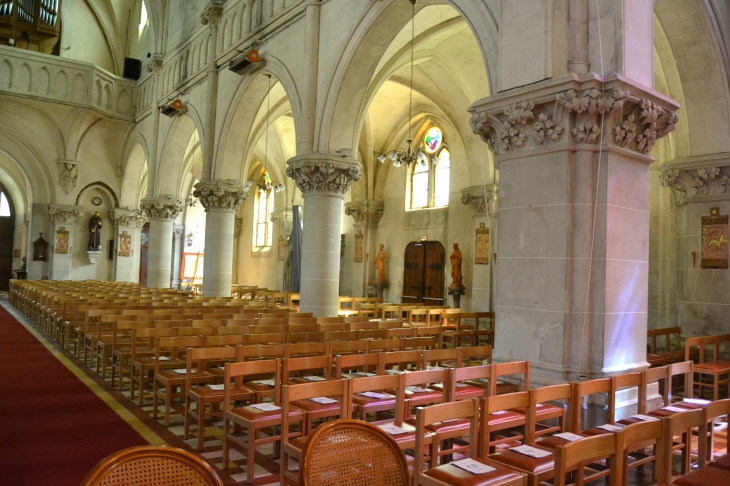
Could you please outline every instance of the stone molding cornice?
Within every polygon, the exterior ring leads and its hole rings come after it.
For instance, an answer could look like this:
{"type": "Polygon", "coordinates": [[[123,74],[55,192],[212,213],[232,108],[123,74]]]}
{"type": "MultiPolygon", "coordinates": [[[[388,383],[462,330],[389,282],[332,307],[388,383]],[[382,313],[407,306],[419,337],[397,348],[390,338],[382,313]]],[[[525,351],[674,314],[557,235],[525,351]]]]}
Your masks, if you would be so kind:
{"type": "Polygon", "coordinates": [[[283,236],[287,235],[288,236],[292,229],[293,225],[293,210],[278,210],[280,211],[275,211],[270,214],[270,221],[277,225],[278,233],[283,236]]]}
{"type": "Polygon", "coordinates": [[[83,215],[83,208],[79,206],[71,205],[49,204],[46,211],[49,218],[52,223],[56,223],[75,224],[78,218],[83,215]]]}
{"type": "Polygon", "coordinates": [[[205,210],[214,209],[224,210],[234,212],[238,209],[243,202],[249,198],[249,189],[232,184],[225,184],[214,182],[202,182],[195,185],[193,196],[199,199],[205,210]]]}
{"type": "Polygon", "coordinates": [[[141,208],[150,220],[174,220],[184,210],[184,201],[177,199],[171,199],[147,198],[142,200],[141,204],[141,208]]]}
{"type": "Polygon", "coordinates": [[[472,113],[471,124],[473,131],[485,141],[498,158],[511,153],[534,150],[552,145],[568,148],[588,144],[621,147],[647,157],[656,141],[674,130],[679,120],[676,110],[680,107],[676,102],[616,74],[603,77],[593,74],[581,78],[576,75],[571,75],[489,97],[475,103],[468,109],[472,113]]]}
{"type": "Polygon", "coordinates": [[[115,227],[142,227],[148,220],[148,218],[144,211],[140,209],[135,209],[133,210],[116,208],[109,211],[109,217],[113,222],[115,227]]]}
{"type": "Polygon", "coordinates": [[[358,200],[345,204],[345,214],[354,218],[355,225],[363,225],[375,227],[377,226],[384,213],[384,202],[377,200],[358,200]]]}
{"type": "Polygon", "coordinates": [[[469,205],[472,209],[474,213],[474,217],[479,217],[494,216],[496,213],[495,209],[498,190],[496,184],[490,184],[486,185],[471,186],[461,190],[462,195],[461,200],[464,205],[469,205]]]}
{"type": "Polygon", "coordinates": [[[659,178],[662,186],[672,188],[676,196],[676,203],[680,204],[692,202],[709,202],[721,200],[730,200],[730,154],[718,154],[718,155],[695,157],[667,162],[659,168],[660,173],[659,178]]]}
{"type": "Polygon", "coordinates": [[[212,28],[218,27],[218,23],[223,13],[223,2],[214,0],[207,5],[200,15],[200,20],[203,25],[208,25],[212,28]]]}
{"type": "Polygon", "coordinates": [[[305,197],[311,194],[322,195],[327,194],[342,197],[349,189],[352,182],[360,181],[361,175],[361,165],[355,160],[348,157],[340,157],[321,154],[305,154],[288,160],[286,172],[287,176],[293,179],[305,197]]]}
{"type": "Polygon", "coordinates": [[[60,184],[65,194],[69,195],[74,188],[75,188],[78,177],[78,168],[79,162],[74,160],[59,159],[58,162],[60,184]]]}

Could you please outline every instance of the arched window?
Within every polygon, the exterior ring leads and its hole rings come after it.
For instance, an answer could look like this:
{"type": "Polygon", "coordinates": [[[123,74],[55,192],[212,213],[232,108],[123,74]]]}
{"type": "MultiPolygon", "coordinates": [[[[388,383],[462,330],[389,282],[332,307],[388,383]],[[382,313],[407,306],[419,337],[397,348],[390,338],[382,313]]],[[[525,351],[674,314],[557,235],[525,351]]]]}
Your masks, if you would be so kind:
{"type": "Polygon", "coordinates": [[[0,192],[0,217],[9,217],[11,216],[11,212],[9,203],[7,198],[4,192],[0,192]]]}
{"type": "Polygon", "coordinates": [[[437,127],[431,127],[426,133],[423,140],[423,149],[430,159],[414,165],[409,172],[407,188],[407,209],[413,210],[434,207],[448,206],[449,200],[450,168],[450,153],[443,142],[443,136],[441,130],[437,127]]]}
{"type": "Polygon", "coordinates": [[[256,194],[256,202],[254,224],[254,246],[258,248],[270,247],[272,244],[272,230],[273,224],[270,220],[269,216],[274,210],[274,191],[271,187],[269,174],[264,172],[262,179],[262,184],[258,188],[256,194]]]}

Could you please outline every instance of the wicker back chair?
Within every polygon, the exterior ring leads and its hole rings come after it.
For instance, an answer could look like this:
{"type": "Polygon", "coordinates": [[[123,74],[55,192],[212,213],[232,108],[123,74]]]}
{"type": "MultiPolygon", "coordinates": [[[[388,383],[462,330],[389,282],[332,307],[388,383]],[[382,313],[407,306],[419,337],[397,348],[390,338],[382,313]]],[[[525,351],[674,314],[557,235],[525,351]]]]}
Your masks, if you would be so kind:
{"type": "Polygon", "coordinates": [[[321,485],[336,486],[354,485],[359,486],[409,486],[409,476],[406,459],[397,442],[388,434],[379,428],[364,421],[348,419],[330,421],[320,426],[309,436],[302,453],[303,458],[300,473],[300,486],[317,486],[321,485]]]}
{"type": "Polygon", "coordinates": [[[173,484],[177,486],[223,486],[223,482],[211,466],[199,457],[181,449],[163,446],[138,446],[122,450],[111,455],[102,460],[91,470],[80,486],[114,486],[119,484],[142,486],[164,486],[173,484]]]}

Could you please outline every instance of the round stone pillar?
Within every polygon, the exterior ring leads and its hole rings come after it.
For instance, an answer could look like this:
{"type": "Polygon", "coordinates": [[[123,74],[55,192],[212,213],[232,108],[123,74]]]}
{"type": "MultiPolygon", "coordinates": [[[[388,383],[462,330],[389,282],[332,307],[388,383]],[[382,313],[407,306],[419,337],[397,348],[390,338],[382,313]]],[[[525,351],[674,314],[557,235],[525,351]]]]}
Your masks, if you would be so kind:
{"type": "Polygon", "coordinates": [[[231,292],[234,239],[235,215],[238,208],[249,195],[248,191],[239,187],[215,183],[206,182],[197,184],[193,195],[199,199],[206,211],[205,242],[205,259],[203,271],[203,297],[230,297],[231,292]]]}
{"type": "Polygon", "coordinates": [[[344,195],[349,189],[351,183],[361,178],[360,164],[351,158],[329,156],[321,154],[306,154],[288,160],[287,175],[295,180],[297,185],[302,192],[304,203],[300,307],[300,312],[313,312],[315,317],[329,317],[337,315],[338,307],[341,221],[344,195]]]}
{"type": "Polygon", "coordinates": [[[171,261],[173,246],[173,222],[183,209],[183,200],[153,199],[149,198],[142,201],[141,208],[149,218],[150,230],[148,257],[148,279],[147,287],[152,288],[170,288],[171,280],[171,261]]]}

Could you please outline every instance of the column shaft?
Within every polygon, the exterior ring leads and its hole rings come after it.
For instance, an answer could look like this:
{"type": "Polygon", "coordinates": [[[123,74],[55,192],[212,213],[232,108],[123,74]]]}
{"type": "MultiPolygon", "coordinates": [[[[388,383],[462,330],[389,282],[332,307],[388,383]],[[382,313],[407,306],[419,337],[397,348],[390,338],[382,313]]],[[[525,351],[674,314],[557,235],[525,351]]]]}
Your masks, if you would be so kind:
{"type": "Polygon", "coordinates": [[[230,297],[231,293],[234,232],[235,212],[228,210],[216,208],[208,208],[206,212],[205,259],[203,273],[203,297],[230,297]]]}
{"type": "Polygon", "coordinates": [[[171,265],[173,234],[173,220],[169,219],[164,219],[150,218],[150,232],[148,258],[148,288],[170,288],[171,282],[171,265]]]}

